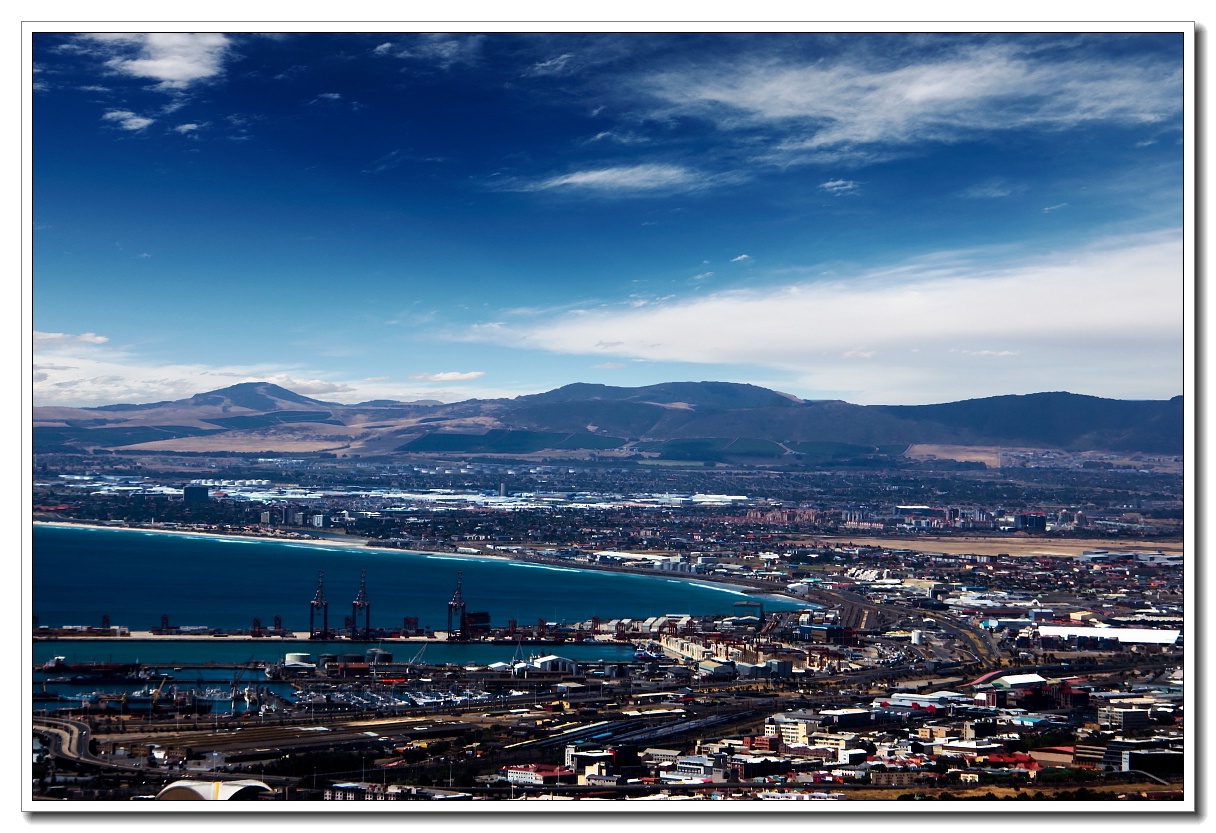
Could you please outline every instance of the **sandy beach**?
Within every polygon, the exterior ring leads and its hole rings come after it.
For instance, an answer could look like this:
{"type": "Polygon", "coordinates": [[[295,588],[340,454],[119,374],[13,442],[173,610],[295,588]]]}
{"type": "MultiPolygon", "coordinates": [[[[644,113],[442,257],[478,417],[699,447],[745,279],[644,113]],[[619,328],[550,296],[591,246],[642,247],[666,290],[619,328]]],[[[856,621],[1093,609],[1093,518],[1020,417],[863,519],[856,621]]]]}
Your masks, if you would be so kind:
{"type": "MultiPolygon", "coordinates": [[[[179,529],[145,526],[110,525],[86,522],[45,521],[35,519],[32,524],[50,527],[105,530],[201,537],[245,541],[251,540],[316,546],[330,548],[367,550],[371,539],[354,536],[336,536],[332,538],[295,537],[288,535],[266,535],[179,529]]],[[[480,558],[502,560],[511,560],[509,556],[491,553],[465,554],[448,551],[415,549],[411,548],[408,552],[413,552],[476,559],[480,558]]],[[[379,547],[374,549],[391,552],[394,548],[379,547]]]]}
{"type": "MultiPolygon", "coordinates": [[[[244,541],[252,540],[291,544],[302,544],[332,549],[367,550],[369,539],[356,537],[345,540],[341,538],[299,538],[277,535],[259,535],[172,529],[152,527],[113,526],[104,524],[33,520],[34,525],[64,528],[77,528],[199,537],[244,541]]],[[[561,563],[563,567],[591,572],[616,572],[647,575],[729,588],[751,594],[756,593],[804,601],[802,597],[794,596],[784,592],[784,587],[760,588],[754,585],[734,582],[717,577],[677,572],[659,572],[638,568],[624,568],[602,565],[561,563]]],[[[530,562],[535,560],[504,554],[480,553],[476,554],[452,552],[448,550],[402,549],[387,547],[375,547],[376,552],[391,553],[395,551],[432,555],[471,560],[530,562]]]]}

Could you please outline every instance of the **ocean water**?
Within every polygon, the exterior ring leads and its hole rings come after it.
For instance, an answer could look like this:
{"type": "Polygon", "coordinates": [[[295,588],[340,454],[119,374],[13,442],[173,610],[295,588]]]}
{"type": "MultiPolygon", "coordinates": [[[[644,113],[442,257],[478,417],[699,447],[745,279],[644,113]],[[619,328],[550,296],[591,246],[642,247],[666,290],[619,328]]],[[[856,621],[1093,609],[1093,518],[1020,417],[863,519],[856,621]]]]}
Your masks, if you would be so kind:
{"type": "Polygon", "coordinates": [[[163,615],[174,625],[248,630],[256,617],[268,628],[279,615],[284,628],[307,635],[311,602],[317,590],[318,571],[323,571],[330,629],[341,630],[359,590],[360,571],[366,570],[366,590],[372,628],[399,629],[405,616],[416,616],[421,627],[445,630],[448,606],[460,574],[467,612],[489,612],[492,626],[504,626],[512,619],[525,626],[538,620],[576,622],[590,619],[639,618],[665,614],[725,614],[754,612],[733,603],[759,599],[767,611],[804,607],[793,599],[773,596],[757,597],[736,590],[663,575],[645,576],[566,568],[456,555],[433,555],[394,550],[331,547],[258,539],[221,538],[121,529],[70,528],[35,525],[32,535],[32,612],[39,624],[54,627],[83,625],[98,626],[106,615],[112,625],[139,631],[159,627],[163,615]]]}

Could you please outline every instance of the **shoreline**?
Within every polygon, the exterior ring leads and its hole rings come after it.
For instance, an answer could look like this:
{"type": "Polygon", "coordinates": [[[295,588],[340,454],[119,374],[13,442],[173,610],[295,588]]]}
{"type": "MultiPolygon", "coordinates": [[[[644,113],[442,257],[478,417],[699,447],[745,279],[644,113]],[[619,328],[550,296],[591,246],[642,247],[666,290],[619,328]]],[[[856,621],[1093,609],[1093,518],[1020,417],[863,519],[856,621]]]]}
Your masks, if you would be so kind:
{"type": "MultiPolygon", "coordinates": [[[[115,526],[92,522],[49,521],[34,519],[32,524],[60,528],[76,528],[154,534],[192,536],[235,541],[261,541],[284,544],[301,544],[339,549],[439,556],[461,559],[524,564],[537,564],[539,559],[484,553],[472,554],[440,550],[407,549],[394,547],[373,547],[366,543],[374,539],[358,538],[349,541],[313,538],[291,538],[282,536],[258,535],[127,526],[115,526]]],[[[819,606],[808,599],[785,592],[784,587],[760,587],[688,573],[595,565],[540,561],[543,565],[588,572],[602,572],[680,581],[747,596],[770,596],[803,603],[809,608],[819,606]]],[[[87,637],[99,638],[126,639],[130,637],[87,637]]],[[[199,639],[216,639],[216,637],[200,636],[199,639]]]]}
{"type": "Polygon", "coordinates": [[[508,556],[484,553],[470,554],[436,550],[404,549],[393,547],[373,547],[368,543],[375,539],[346,536],[351,540],[343,540],[339,538],[291,537],[279,535],[263,535],[149,527],[109,525],[93,522],[50,521],[35,519],[31,521],[35,525],[68,529],[77,528],[125,532],[139,532],[153,534],[192,536],[224,540],[266,542],[285,544],[299,544],[340,549],[407,552],[428,555],[442,555],[472,559],[515,560],[508,556]]]}

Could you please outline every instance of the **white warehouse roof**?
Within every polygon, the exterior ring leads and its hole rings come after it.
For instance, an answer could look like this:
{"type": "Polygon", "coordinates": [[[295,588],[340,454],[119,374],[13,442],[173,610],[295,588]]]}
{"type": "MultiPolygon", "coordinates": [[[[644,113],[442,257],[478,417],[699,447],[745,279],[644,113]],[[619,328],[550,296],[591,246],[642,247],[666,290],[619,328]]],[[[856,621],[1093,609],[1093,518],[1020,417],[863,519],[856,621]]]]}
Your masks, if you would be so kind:
{"type": "Polygon", "coordinates": [[[1122,643],[1140,643],[1170,645],[1176,643],[1181,631],[1176,629],[1120,628],[1110,627],[1106,628],[1041,625],[1037,628],[1040,636],[1065,638],[1080,637],[1094,637],[1104,639],[1115,639],[1122,643]]]}

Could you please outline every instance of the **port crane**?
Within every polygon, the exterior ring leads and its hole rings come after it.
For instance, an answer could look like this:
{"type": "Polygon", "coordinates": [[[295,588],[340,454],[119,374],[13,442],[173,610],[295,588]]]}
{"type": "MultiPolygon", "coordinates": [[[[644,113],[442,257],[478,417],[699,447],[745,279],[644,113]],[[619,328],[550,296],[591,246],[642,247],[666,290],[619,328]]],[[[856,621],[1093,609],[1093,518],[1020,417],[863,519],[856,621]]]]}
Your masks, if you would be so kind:
{"type": "Polygon", "coordinates": [[[447,636],[448,640],[464,638],[465,634],[466,607],[462,592],[462,571],[457,571],[457,581],[454,593],[447,606],[447,636]],[[452,629],[455,620],[456,630],[452,629]]]}
{"type": "Polygon", "coordinates": [[[371,634],[370,623],[370,603],[367,598],[366,589],[366,570],[361,570],[360,586],[356,597],[352,603],[352,610],[350,634],[351,639],[370,639],[371,634]],[[363,627],[361,633],[358,624],[358,614],[361,609],[363,611],[364,619],[363,627]]]}
{"type": "Polygon", "coordinates": [[[310,603],[310,615],[309,619],[310,639],[328,639],[332,636],[328,627],[328,604],[324,597],[323,582],[324,571],[319,569],[318,584],[317,589],[313,599],[310,603]],[[322,621],[320,632],[316,629],[315,616],[318,611],[321,611],[322,621]]]}

